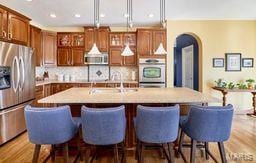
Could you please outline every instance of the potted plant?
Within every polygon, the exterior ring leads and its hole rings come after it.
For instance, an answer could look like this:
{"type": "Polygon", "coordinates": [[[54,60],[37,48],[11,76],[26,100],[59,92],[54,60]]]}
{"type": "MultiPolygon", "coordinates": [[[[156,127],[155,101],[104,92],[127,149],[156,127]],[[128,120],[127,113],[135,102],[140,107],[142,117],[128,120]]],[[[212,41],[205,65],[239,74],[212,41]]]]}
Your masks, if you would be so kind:
{"type": "Polygon", "coordinates": [[[227,85],[228,89],[234,89],[235,88],[235,84],[233,82],[229,82],[227,85]]]}
{"type": "Polygon", "coordinates": [[[243,82],[240,82],[237,84],[239,90],[240,89],[247,89],[246,83],[245,85],[243,82]]]}
{"type": "Polygon", "coordinates": [[[217,87],[223,88],[223,86],[225,82],[224,83],[223,79],[219,79],[216,81],[215,82],[217,85],[217,87]]]}
{"type": "Polygon", "coordinates": [[[254,85],[255,81],[254,79],[248,79],[246,80],[248,89],[254,89],[253,83],[254,85]]]}

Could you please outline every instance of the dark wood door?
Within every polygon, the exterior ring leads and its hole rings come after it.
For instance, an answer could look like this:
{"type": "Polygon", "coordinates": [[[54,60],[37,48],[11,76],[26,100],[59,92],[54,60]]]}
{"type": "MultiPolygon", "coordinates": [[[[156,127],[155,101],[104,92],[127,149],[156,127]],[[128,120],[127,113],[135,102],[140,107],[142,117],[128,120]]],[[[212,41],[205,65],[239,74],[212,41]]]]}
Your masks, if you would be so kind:
{"type": "Polygon", "coordinates": [[[123,65],[123,59],[121,55],[123,48],[111,48],[109,54],[110,61],[109,62],[110,66],[119,66],[123,65]]]}
{"type": "Polygon", "coordinates": [[[152,53],[152,32],[151,30],[147,30],[141,29],[143,30],[138,30],[137,37],[137,52],[139,56],[151,55],[152,53]]]}
{"type": "Polygon", "coordinates": [[[90,51],[95,41],[94,42],[95,37],[94,33],[94,29],[93,27],[89,28],[86,27],[85,30],[85,37],[84,35],[85,39],[84,37],[85,41],[85,51],[88,52],[90,51]]]}
{"type": "Polygon", "coordinates": [[[108,44],[109,38],[109,29],[107,28],[99,28],[101,29],[97,29],[97,45],[101,53],[102,52],[108,52],[109,42],[108,44]]]}
{"type": "Polygon", "coordinates": [[[137,64],[137,58],[136,49],[137,48],[133,47],[134,48],[130,47],[131,49],[134,53],[134,55],[132,56],[127,56],[123,57],[123,65],[128,66],[136,66],[137,64]]]}
{"type": "Polygon", "coordinates": [[[38,27],[31,26],[30,29],[30,46],[34,49],[34,53],[36,57],[36,66],[41,66],[43,65],[42,54],[41,49],[42,51],[42,36],[41,29],[37,28],[38,27]]]}
{"type": "Polygon", "coordinates": [[[45,66],[55,66],[56,64],[56,46],[57,34],[53,32],[50,32],[47,31],[43,32],[43,62],[45,66]]]}
{"type": "Polygon", "coordinates": [[[71,49],[69,48],[58,48],[57,53],[57,65],[60,66],[71,66],[72,64],[72,58],[71,49]]]}
{"type": "Polygon", "coordinates": [[[0,38],[8,39],[7,38],[7,31],[8,33],[7,24],[8,24],[7,19],[7,11],[1,8],[0,9],[0,38]]]}
{"type": "Polygon", "coordinates": [[[11,13],[8,13],[8,38],[13,41],[18,43],[21,44],[27,45],[28,44],[29,28],[29,20],[26,19],[22,17],[15,15],[11,13]]]}
{"type": "Polygon", "coordinates": [[[156,51],[160,44],[161,42],[166,50],[166,30],[154,30],[153,33],[153,53],[156,51]]]}
{"type": "Polygon", "coordinates": [[[72,48],[71,53],[72,53],[73,63],[74,66],[83,66],[84,64],[84,49],[82,48],[72,48]]]}

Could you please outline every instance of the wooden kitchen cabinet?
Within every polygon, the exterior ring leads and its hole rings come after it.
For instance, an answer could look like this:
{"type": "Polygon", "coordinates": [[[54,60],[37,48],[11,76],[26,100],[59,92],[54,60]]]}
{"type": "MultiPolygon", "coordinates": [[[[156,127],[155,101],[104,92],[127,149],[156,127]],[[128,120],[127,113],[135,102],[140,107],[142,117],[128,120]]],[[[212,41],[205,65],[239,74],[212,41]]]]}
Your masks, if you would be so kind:
{"type": "Polygon", "coordinates": [[[7,39],[8,28],[7,25],[8,27],[7,16],[7,11],[0,6],[0,38],[3,39],[7,39]]]}
{"type": "Polygon", "coordinates": [[[72,40],[72,47],[79,47],[83,48],[84,46],[84,39],[85,41],[84,37],[84,33],[73,33],[71,34],[72,40]]]}
{"type": "Polygon", "coordinates": [[[42,36],[41,29],[38,28],[34,26],[30,26],[30,46],[33,48],[35,56],[36,56],[36,66],[42,66],[43,64],[42,47],[42,36]]]}
{"type": "Polygon", "coordinates": [[[109,27],[101,27],[98,29],[97,29],[94,27],[86,27],[84,28],[85,38],[85,51],[88,52],[90,51],[94,43],[96,43],[97,47],[99,48],[100,52],[108,52],[109,46],[109,31],[110,31],[109,27]]]}
{"type": "Polygon", "coordinates": [[[69,48],[58,48],[57,53],[57,65],[60,66],[72,66],[72,56],[71,49],[69,48]]]}
{"type": "Polygon", "coordinates": [[[163,43],[165,50],[166,48],[166,30],[164,29],[138,29],[137,32],[137,50],[138,56],[147,56],[154,55],[154,53],[158,47],[160,43],[163,43]]]}
{"type": "Polygon", "coordinates": [[[0,5],[0,39],[3,41],[5,41],[18,44],[27,45],[28,45],[29,41],[29,23],[30,19],[4,6],[0,5]]]}
{"type": "Polygon", "coordinates": [[[71,51],[73,60],[72,58],[73,67],[74,66],[83,66],[84,64],[84,49],[82,48],[72,48],[71,51]]]}
{"type": "Polygon", "coordinates": [[[41,98],[45,98],[44,97],[43,85],[39,85],[41,86],[36,86],[35,89],[35,100],[34,100],[32,105],[36,107],[43,107],[43,104],[38,103],[38,100],[43,99],[41,98]]]}
{"type": "Polygon", "coordinates": [[[72,42],[72,38],[70,33],[57,33],[57,46],[60,47],[67,47],[71,46],[72,42]]]}
{"type": "Polygon", "coordinates": [[[57,46],[56,48],[57,34],[54,32],[44,31],[43,33],[43,37],[42,41],[43,39],[42,45],[43,43],[43,62],[44,66],[56,66],[56,60],[57,46]]]}
{"type": "Polygon", "coordinates": [[[134,32],[111,32],[109,38],[110,43],[109,56],[109,65],[112,66],[136,66],[137,62],[136,45],[136,33],[134,32]],[[121,54],[123,51],[127,43],[129,43],[130,50],[131,49],[134,53],[134,55],[132,56],[125,57],[121,56],[121,54]]]}

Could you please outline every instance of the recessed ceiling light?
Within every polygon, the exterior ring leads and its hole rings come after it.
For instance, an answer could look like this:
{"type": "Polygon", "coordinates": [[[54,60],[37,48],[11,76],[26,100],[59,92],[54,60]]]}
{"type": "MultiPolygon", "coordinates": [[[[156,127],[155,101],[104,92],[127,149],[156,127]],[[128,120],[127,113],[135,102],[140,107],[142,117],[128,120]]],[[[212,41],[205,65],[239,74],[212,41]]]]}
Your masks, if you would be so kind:
{"type": "Polygon", "coordinates": [[[124,17],[127,18],[129,17],[129,14],[125,13],[127,14],[124,14],[124,17]]]}
{"type": "Polygon", "coordinates": [[[106,15],[102,13],[101,15],[100,13],[100,17],[103,18],[106,16],[106,15]]]}
{"type": "Polygon", "coordinates": [[[25,1],[31,2],[33,0],[27,0],[25,1]]]}
{"type": "Polygon", "coordinates": [[[75,14],[76,19],[77,18],[80,18],[82,16],[79,14],[75,14]]]}
{"type": "Polygon", "coordinates": [[[152,14],[148,14],[149,19],[150,18],[153,18],[154,16],[154,14],[150,13],[152,14]]]}
{"type": "Polygon", "coordinates": [[[50,13],[50,17],[55,18],[56,18],[56,15],[52,13],[51,15],[50,13]]]}

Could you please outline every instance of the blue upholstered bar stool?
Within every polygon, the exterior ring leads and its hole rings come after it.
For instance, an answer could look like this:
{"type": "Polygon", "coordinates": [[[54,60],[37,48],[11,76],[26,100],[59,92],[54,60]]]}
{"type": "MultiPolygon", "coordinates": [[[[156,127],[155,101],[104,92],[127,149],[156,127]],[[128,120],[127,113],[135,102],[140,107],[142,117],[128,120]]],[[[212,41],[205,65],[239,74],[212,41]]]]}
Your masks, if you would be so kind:
{"type": "Polygon", "coordinates": [[[144,146],[146,143],[155,144],[160,144],[163,149],[165,155],[168,160],[168,162],[174,162],[173,145],[172,141],[173,142],[176,140],[178,135],[179,117],[180,110],[179,109],[179,105],[177,105],[170,107],[148,107],[139,105],[137,108],[137,115],[135,119],[134,118],[134,123],[137,140],[137,150],[138,160],[139,162],[143,162],[143,154],[144,146]],[[167,148],[168,150],[165,149],[167,148]]]}
{"type": "MultiPolygon", "coordinates": [[[[116,163],[119,162],[118,149],[118,144],[121,144],[122,146],[123,153],[122,162],[126,162],[124,144],[126,125],[125,108],[124,106],[108,108],[90,108],[83,106],[81,111],[82,125],[82,133],[84,142],[87,144],[95,146],[99,146],[114,145],[114,151],[115,155],[114,160],[116,163]]],[[[96,154],[92,157],[91,162],[92,162],[96,155],[96,154]]]]}
{"type": "Polygon", "coordinates": [[[181,133],[180,138],[179,149],[178,149],[182,156],[184,160],[186,160],[182,152],[184,133],[191,138],[191,147],[190,162],[193,163],[195,162],[195,154],[197,142],[204,142],[204,145],[206,153],[206,158],[208,159],[210,155],[214,161],[218,162],[214,156],[210,153],[208,145],[209,142],[217,142],[218,144],[222,162],[225,163],[227,162],[225,154],[224,146],[223,142],[228,140],[230,136],[232,122],[233,114],[233,105],[228,105],[223,107],[221,106],[191,106],[188,116],[182,117],[180,121],[181,133]]]}
{"type": "Polygon", "coordinates": [[[28,134],[29,140],[31,143],[35,144],[35,149],[33,159],[33,163],[35,163],[38,161],[41,145],[51,144],[52,146],[51,154],[47,157],[45,161],[51,156],[52,156],[54,162],[55,154],[54,145],[65,144],[64,147],[65,162],[68,162],[68,141],[74,137],[78,132],[80,122],[79,118],[73,119],[71,115],[70,108],[69,106],[65,106],[49,108],[37,108],[29,106],[25,106],[25,117],[28,134]]]}

